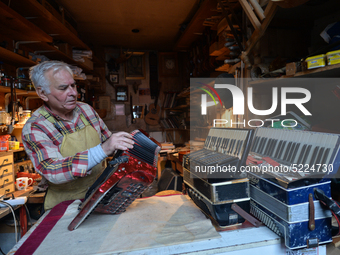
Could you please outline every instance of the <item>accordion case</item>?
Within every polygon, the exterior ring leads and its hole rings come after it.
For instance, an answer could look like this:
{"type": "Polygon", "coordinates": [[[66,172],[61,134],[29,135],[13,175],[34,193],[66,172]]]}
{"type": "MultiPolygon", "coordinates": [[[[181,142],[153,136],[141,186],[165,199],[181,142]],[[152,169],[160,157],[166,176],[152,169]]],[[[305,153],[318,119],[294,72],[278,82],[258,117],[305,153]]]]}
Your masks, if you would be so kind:
{"type": "Polygon", "coordinates": [[[131,133],[135,142],[133,148],[126,151],[118,151],[112,161],[110,161],[108,166],[101,175],[90,188],[86,194],[84,202],[79,207],[79,212],[67,228],[71,231],[75,229],[93,212],[115,214],[120,214],[152,183],[156,175],[158,154],[160,150],[160,146],[158,142],[151,138],[142,130],[136,130],[131,133]]]}
{"type": "Polygon", "coordinates": [[[245,213],[250,213],[249,180],[238,175],[239,168],[244,165],[249,151],[253,134],[253,130],[228,128],[211,128],[210,130],[203,149],[183,155],[183,177],[189,196],[193,201],[206,215],[212,219],[214,223],[222,227],[244,222],[244,218],[232,209],[232,204],[237,204],[245,213]],[[203,166],[222,166],[227,168],[234,167],[235,171],[224,172],[217,174],[197,173],[196,169],[203,166]]]}
{"type": "MultiPolygon", "coordinates": [[[[207,186],[207,190],[212,189],[212,194],[218,196],[218,192],[215,191],[220,188],[227,193],[226,191],[231,191],[228,195],[223,197],[227,200],[214,202],[209,199],[192,186],[192,183],[185,181],[186,189],[189,196],[198,207],[217,225],[221,227],[224,227],[244,222],[245,220],[242,216],[235,212],[232,208],[232,204],[237,204],[241,209],[247,213],[250,213],[250,209],[249,182],[247,178],[244,178],[220,183],[216,186],[212,185],[207,186]]],[[[189,171],[186,169],[184,169],[184,173],[189,171]]]]}
{"type": "Polygon", "coordinates": [[[330,182],[321,183],[298,188],[288,189],[279,186],[273,182],[263,179],[257,179],[253,177],[250,180],[250,196],[251,200],[250,207],[250,213],[263,222],[269,228],[284,239],[286,247],[293,249],[317,246],[321,244],[327,243],[332,241],[331,228],[332,215],[331,211],[322,206],[320,202],[313,199],[314,193],[313,189],[318,188],[324,191],[326,195],[330,196],[330,182]]]}
{"type": "Polygon", "coordinates": [[[265,128],[257,128],[253,143],[249,154],[247,166],[254,166],[256,170],[248,172],[250,183],[251,213],[276,233],[284,238],[286,247],[293,249],[317,246],[332,241],[332,214],[330,210],[322,205],[320,201],[316,199],[315,190],[321,190],[327,198],[331,198],[331,182],[326,170],[329,165],[334,168],[335,175],[340,163],[339,150],[340,135],[323,133],[265,128]],[[302,171],[297,171],[291,166],[298,165],[306,166],[302,171]],[[266,171],[275,167],[286,170],[284,171],[266,171]],[[319,171],[315,171],[315,166],[322,166],[319,171]]]}

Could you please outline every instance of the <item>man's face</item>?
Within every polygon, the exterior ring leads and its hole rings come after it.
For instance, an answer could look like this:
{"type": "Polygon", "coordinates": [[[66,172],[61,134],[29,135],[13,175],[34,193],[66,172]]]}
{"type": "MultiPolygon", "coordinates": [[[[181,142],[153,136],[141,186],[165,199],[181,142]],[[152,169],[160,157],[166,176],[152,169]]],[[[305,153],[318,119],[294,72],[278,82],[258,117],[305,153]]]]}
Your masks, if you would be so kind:
{"type": "Polygon", "coordinates": [[[47,77],[51,81],[50,90],[51,93],[46,95],[47,99],[46,102],[53,112],[62,117],[64,117],[73,111],[76,106],[77,96],[77,90],[75,82],[71,74],[66,70],[63,69],[58,72],[54,74],[52,70],[46,73],[47,77]]]}

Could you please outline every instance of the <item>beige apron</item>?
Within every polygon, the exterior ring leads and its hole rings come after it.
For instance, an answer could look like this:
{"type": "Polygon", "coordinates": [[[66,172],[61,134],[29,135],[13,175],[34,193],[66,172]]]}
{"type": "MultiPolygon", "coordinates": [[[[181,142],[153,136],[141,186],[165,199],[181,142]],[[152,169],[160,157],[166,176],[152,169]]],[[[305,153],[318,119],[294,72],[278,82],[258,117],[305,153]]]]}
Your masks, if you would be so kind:
{"type": "MultiPolygon", "coordinates": [[[[105,168],[105,159],[104,161],[92,168],[92,173],[85,177],[79,178],[69,182],[61,184],[55,184],[48,182],[49,185],[45,199],[44,206],[45,210],[51,209],[56,205],[63,201],[79,199],[83,199],[88,189],[95,181],[103,171],[105,168]]],[[[91,126],[82,113],[80,116],[85,126],[83,129],[78,130],[73,133],[66,133],[62,132],[64,136],[60,149],[60,152],[63,157],[74,156],[76,153],[81,152],[96,146],[101,143],[99,136],[95,129],[91,126]]],[[[52,124],[60,123],[62,122],[57,121],[45,110],[38,111],[47,118],[52,124]]]]}

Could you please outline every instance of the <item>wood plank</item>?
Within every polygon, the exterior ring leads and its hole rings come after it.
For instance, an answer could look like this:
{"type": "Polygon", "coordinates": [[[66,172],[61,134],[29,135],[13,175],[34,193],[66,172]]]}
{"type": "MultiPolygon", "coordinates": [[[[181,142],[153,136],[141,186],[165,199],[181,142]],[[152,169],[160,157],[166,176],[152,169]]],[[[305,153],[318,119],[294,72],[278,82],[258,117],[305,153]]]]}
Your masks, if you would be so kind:
{"type": "Polygon", "coordinates": [[[37,54],[41,54],[46,56],[47,57],[52,60],[60,60],[65,62],[71,65],[75,65],[78,66],[84,70],[84,72],[88,73],[92,73],[92,70],[81,62],[75,61],[73,58],[62,52],[54,46],[47,43],[42,42],[40,43],[31,43],[25,44],[25,45],[33,50],[37,54]]]}
{"type": "MultiPolygon", "coordinates": [[[[309,78],[326,77],[330,78],[339,76],[340,64],[335,64],[337,65],[333,65],[312,69],[296,73],[293,77],[309,78]]],[[[264,85],[273,86],[281,86],[285,83],[287,78],[292,78],[292,76],[288,76],[290,77],[284,75],[278,78],[269,78],[261,79],[249,82],[249,85],[254,86],[266,86],[264,85]]]]}
{"type": "MultiPolygon", "coordinates": [[[[232,34],[231,29],[226,19],[227,18],[223,18],[218,25],[217,30],[217,34],[220,35],[223,31],[227,30],[225,31],[230,31],[230,34],[232,34]]],[[[239,26],[237,25],[232,26],[237,30],[239,30],[239,26]]],[[[231,16],[228,18],[231,19],[231,16]]]]}
{"type": "Polygon", "coordinates": [[[234,73],[236,69],[241,67],[241,62],[239,62],[233,65],[228,64],[224,64],[221,66],[215,69],[215,71],[229,72],[227,73],[231,74],[235,74],[234,73]]]}
{"type": "Polygon", "coordinates": [[[13,52],[4,48],[0,47],[0,52],[1,60],[8,64],[12,65],[16,67],[29,67],[37,64],[37,63],[20,55],[13,52]]]}
{"type": "Polygon", "coordinates": [[[17,41],[37,41],[52,42],[53,40],[51,36],[50,36],[42,30],[32,23],[7,6],[7,5],[0,1],[0,27],[1,33],[17,41]]]}
{"type": "Polygon", "coordinates": [[[209,48],[209,55],[211,56],[215,56],[228,55],[230,52],[229,48],[225,47],[224,45],[226,41],[221,40],[221,37],[220,40],[218,42],[214,42],[209,48]]]}
{"type": "MultiPolygon", "coordinates": [[[[19,92],[20,94],[27,93],[27,95],[33,96],[37,96],[37,93],[34,91],[28,91],[20,89],[16,89],[16,93],[18,94],[19,92]]],[[[10,87],[8,87],[0,86],[0,93],[10,93],[11,91],[10,92],[10,87]]],[[[0,54],[1,56],[1,52],[0,50],[0,54]]],[[[1,46],[0,48],[1,50],[1,46]]]]}
{"type": "Polygon", "coordinates": [[[255,14],[246,0],[239,0],[240,3],[243,9],[247,15],[253,26],[254,26],[255,30],[260,30],[261,28],[261,23],[258,19],[255,14]]]}
{"type": "Polygon", "coordinates": [[[228,72],[230,67],[232,66],[228,64],[223,64],[223,65],[215,69],[215,71],[224,72],[228,72]]]}
{"type": "Polygon", "coordinates": [[[75,47],[82,49],[90,50],[90,48],[83,42],[79,39],[77,35],[71,32],[68,28],[64,26],[64,24],[54,16],[37,1],[35,0],[17,0],[11,2],[11,7],[21,15],[29,20],[44,31],[49,34],[54,38],[52,39],[60,40],[68,43],[75,47]]]}
{"type": "Polygon", "coordinates": [[[264,12],[263,10],[257,1],[258,0],[249,0],[257,15],[261,21],[262,22],[265,18],[264,12]]]}
{"type": "Polygon", "coordinates": [[[254,32],[251,37],[246,43],[247,47],[246,46],[246,51],[242,53],[241,57],[244,62],[245,62],[248,68],[249,65],[248,56],[253,49],[256,44],[261,38],[264,34],[275,14],[277,10],[278,6],[274,3],[270,1],[266,8],[264,12],[266,18],[262,24],[260,30],[254,31],[254,32]]]}
{"type": "Polygon", "coordinates": [[[336,64],[334,65],[330,65],[323,67],[311,69],[304,71],[298,72],[293,76],[296,77],[302,76],[307,77],[338,77],[340,66],[340,64],[336,64]]]}
{"type": "Polygon", "coordinates": [[[233,65],[229,68],[228,73],[233,74],[234,74],[234,73],[237,68],[241,68],[241,62],[239,62],[233,65]]]}
{"type": "Polygon", "coordinates": [[[229,52],[225,52],[227,53],[224,53],[214,59],[217,61],[224,61],[226,59],[230,58],[229,52]]]}
{"type": "Polygon", "coordinates": [[[183,33],[177,41],[174,47],[174,51],[176,51],[185,50],[189,48],[193,42],[200,38],[205,28],[203,24],[206,18],[208,18],[216,14],[216,12],[217,0],[205,0],[201,5],[183,33]]]}
{"type": "Polygon", "coordinates": [[[47,193],[43,192],[40,192],[42,193],[34,193],[29,196],[28,199],[27,203],[30,204],[40,204],[44,203],[45,195],[47,193]]]}

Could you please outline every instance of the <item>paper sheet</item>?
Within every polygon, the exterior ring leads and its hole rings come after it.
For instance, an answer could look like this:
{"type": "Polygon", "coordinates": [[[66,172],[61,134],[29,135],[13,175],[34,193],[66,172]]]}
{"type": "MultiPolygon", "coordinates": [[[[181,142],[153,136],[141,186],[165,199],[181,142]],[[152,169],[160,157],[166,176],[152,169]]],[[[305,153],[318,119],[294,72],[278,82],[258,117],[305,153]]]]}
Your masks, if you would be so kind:
{"type": "Polygon", "coordinates": [[[54,254],[56,251],[59,254],[100,254],[125,252],[178,244],[192,242],[216,238],[220,238],[220,234],[215,229],[211,223],[186,195],[174,195],[172,196],[158,197],[154,196],[149,198],[135,200],[127,209],[126,212],[119,215],[112,215],[93,213],[74,231],[69,231],[66,229],[77,213],[77,209],[80,201],[76,200],[69,206],[64,215],[58,222],[39,247],[34,254],[54,254]]]}

